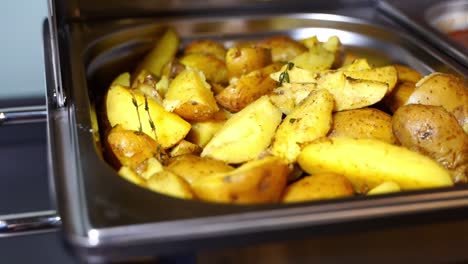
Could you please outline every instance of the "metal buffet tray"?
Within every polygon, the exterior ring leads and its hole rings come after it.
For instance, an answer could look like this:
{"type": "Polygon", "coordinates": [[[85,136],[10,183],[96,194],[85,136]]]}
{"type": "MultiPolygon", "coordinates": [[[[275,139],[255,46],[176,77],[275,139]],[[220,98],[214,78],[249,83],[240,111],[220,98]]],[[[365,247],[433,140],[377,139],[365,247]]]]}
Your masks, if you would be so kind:
{"type": "Polygon", "coordinates": [[[447,31],[466,29],[468,28],[468,1],[464,0],[449,0],[445,1],[439,0],[417,0],[409,2],[404,0],[379,0],[378,8],[394,20],[439,48],[443,52],[451,56],[464,66],[468,68],[468,49],[448,36],[447,31]]]}
{"type": "Polygon", "coordinates": [[[378,197],[355,197],[347,199],[286,205],[255,205],[237,206],[178,200],[143,189],[122,179],[98,154],[98,147],[94,141],[90,118],[90,105],[99,103],[111,80],[120,72],[131,69],[166,26],[174,26],[184,41],[200,38],[214,38],[227,43],[242,39],[259,38],[274,34],[288,34],[296,38],[318,35],[320,40],[336,34],[347,47],[379,59],[377,63],[384,63],[390,61],[407,64],[425,74],[434,71],[452,72],[467,77],[464,69],[426,44],[386,26],[373,25],[374,22],[339,15],[310,13],[279,14],[238,15],[150,18],[106,19],[60,22],[52,15],[45,29],[48,113],[48,129],[50,172],[55,182],[59,212],[63,221],[63,229],[67,241],[79,256],[91,262],[126,259],[130,257],[160,254],[191,249],[198,249],[215,245],[235,243],[236,238],[248,239],[271,234],[278,238],[294,230],[304,230],[303,235],[331,229],[333,224],[340,224],[350,228],[352,224],[391,218],[395,216],[417,216],[422,213],[436,213],[468,207],[468,190],[467,186],[391,194],[378,197]]]}

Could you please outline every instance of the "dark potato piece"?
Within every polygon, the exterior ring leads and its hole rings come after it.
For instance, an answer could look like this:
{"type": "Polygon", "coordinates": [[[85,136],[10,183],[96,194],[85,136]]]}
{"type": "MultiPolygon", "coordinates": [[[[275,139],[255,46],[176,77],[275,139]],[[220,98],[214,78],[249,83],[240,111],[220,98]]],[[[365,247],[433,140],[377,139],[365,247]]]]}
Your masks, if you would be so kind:
{"type": "Polygon", "coordinates": [[[407,105],[399,108],[393,116],[392,125],[394,133],[403,146],[431,157],[451,172],[454,182],[467,182],[468,157],[468,135],[466,135],[454,116],[447,112],[444,108],[439,106],[419,105],[407,105]]]}

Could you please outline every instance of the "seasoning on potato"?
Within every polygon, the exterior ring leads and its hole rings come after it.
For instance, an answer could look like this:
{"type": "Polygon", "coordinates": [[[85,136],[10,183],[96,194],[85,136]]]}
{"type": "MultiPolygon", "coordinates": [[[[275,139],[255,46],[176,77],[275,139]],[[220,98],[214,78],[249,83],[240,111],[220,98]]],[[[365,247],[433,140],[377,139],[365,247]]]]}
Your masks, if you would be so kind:
{"type": "Polygon", "coordinates": [[[276,36],[226,45],[213,39],[197,39],[179,48],[179,37],[173,28],[160,33],[160,38],[131,74],[127,72],[119,75],[111,84],[102,102],[102,115],[97,111],[99,126],[92,129],[100,132],[104,156],[121,177],[140,187],[177,198],[219,203],[242,204],[302,202],[349,197],[355,195],[372,195],[427,188],[446,187],[467,182],[468,157],[467,92],[466,81],[446,73],[433,73],[425,77],[411,67],[397,64],[375,67],[369,62],[374,60],[349,53],[337,37],[333,36],[322,42],[316,35],[298,41],[288,36],[276,36]]]}

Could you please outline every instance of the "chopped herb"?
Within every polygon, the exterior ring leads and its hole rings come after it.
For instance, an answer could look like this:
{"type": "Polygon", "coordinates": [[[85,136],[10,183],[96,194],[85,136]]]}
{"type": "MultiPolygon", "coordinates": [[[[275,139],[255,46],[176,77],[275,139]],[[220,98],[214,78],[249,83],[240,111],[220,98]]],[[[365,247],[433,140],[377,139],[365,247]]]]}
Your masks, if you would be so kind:
{"type": "Polygon", "coordinates": [[[290,118],[289,121],[291,124],[295,122],[297,119],[295,118],[290,118]]]}
{"type": "Polygon", "coordinates": [[[144,107],[145,111],[149,111],[148,102],[146,95],[144,96],[145,102],[145,109],[144,107]]]}
{"type": "Polygon", "coordinates": [[[279,75],[279,81],[278,86],[283,86],[281,85],[285,82],[290,83],[290,79],[289,75],[288,70],[290,70],[294,67],[294,63],[289,62],[287,65],[286,69],[279,75]]]}
{"type": "Polygon", "coordinates": [[[288,70],[290,70],[294,67],[294,63],[290,62],[289,61],[287,65],[288,65],[287,69],[288,67],[288,70]]]}
{"type": "Polygon", "coordinates": [[[139,123],[139,132],[142,132],[142,126],[139,110],[139,106],[136,99],[134,95],[132,93],[132,102],[136,109],[138,119],[139,123]]]}

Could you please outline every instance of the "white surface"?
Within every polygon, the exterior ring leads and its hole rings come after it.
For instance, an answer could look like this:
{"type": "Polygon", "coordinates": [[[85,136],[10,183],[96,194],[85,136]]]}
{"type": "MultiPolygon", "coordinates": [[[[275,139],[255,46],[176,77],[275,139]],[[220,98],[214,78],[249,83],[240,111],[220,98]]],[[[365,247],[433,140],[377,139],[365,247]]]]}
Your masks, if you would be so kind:
{"type": "Polygon", "coordinates": [[[42,25],[43,21],[47,15],[47,0],[1,0],[2,8],[2,16],[0,16],[0,32],[1,36],[0,47],[0,75],[1,79],[0,92],[0,100],[8,99],[12,98],[16,99],[23,98],[40,97],[45,95],[44,64],[42,38],[42,25]]]}

